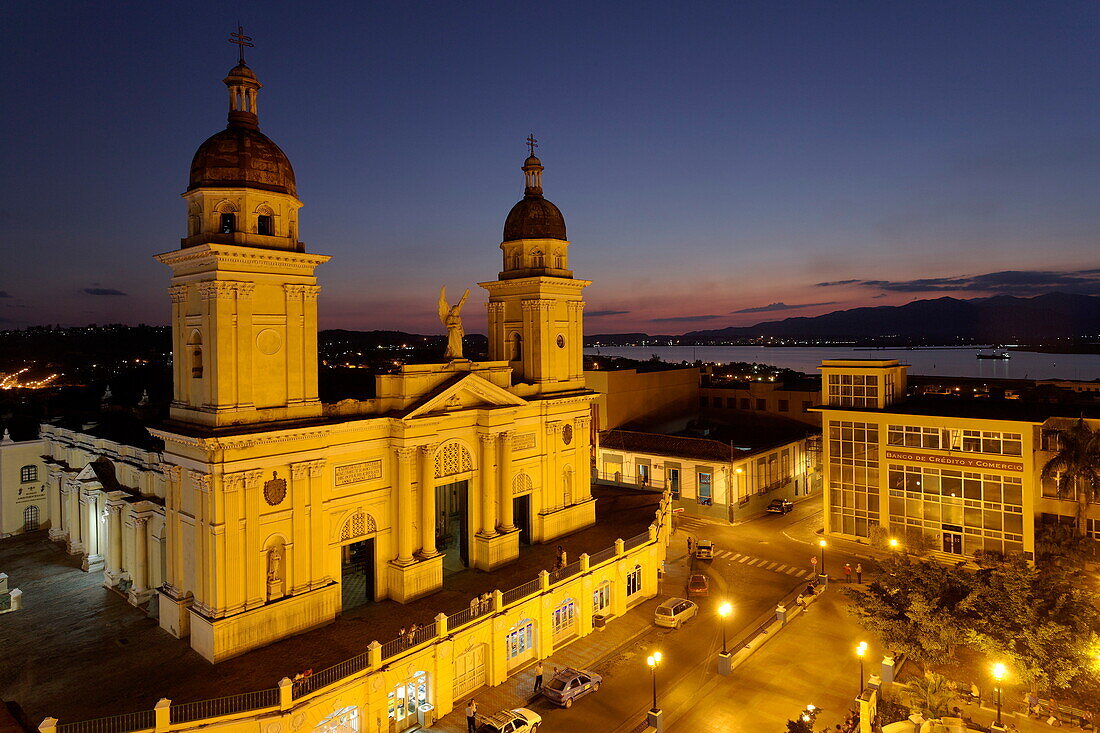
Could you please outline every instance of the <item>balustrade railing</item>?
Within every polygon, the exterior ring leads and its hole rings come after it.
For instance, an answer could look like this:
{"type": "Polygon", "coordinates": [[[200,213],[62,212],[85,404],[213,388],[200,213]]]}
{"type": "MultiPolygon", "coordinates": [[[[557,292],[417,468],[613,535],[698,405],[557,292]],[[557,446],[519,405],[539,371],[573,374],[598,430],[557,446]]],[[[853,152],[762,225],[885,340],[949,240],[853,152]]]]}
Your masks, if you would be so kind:
{"type": "Polygon", "coordinates": [[[279,706],[279,691],[277,687],[263,690],[250,692],[219,698],[171,705],[169,709],[171,724],[184,723],[206,718],[217,717],[269,707],[279,706]]]}
{"type": "Polygon", "coordinates": [[[71,723],[59,723],[56,729],[58,733],[127,733],[135,731],[150,730],[155,727],[155,710],[145,710],[136,712],[71,723]]]}
{"type": "Polygon", "coordinates": [[[539,592],[541,588],[541,583],[539,579],[535,579],[517,587],[511,589],[502,593],[504,606],[510,605],[516,601],[539,592]]]}

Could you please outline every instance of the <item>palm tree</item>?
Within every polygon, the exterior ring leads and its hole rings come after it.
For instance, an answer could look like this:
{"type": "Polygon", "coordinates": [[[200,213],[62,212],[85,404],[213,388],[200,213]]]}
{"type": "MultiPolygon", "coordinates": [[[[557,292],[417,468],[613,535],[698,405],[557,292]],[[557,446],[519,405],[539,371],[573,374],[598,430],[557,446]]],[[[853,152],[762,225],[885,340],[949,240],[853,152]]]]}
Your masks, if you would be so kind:
{"type": "Polygon", "coordinates": [[[924,676],[910,681],[905,695],[910,706],[921,711],[928,718],[940,718],[950,712],[952,704],[957,699],[957,694],[951,687],[949,680],[942,675],[934,673],[928,673],[924,676]]]}
{"type": "Polygon", "coordinates": [[[1059,439],[1059,450],[1042,468],[1041,479],[1056,479],[1058,496],[1077,500],[1078,506],[1076,519],[1079,532],[1085,532],[1085,516],[1089,502],[1100,501],[1100,433],[1094,432],[1083,419],[1078,419],[1070,428],[1056,431],[1059,439]]]}

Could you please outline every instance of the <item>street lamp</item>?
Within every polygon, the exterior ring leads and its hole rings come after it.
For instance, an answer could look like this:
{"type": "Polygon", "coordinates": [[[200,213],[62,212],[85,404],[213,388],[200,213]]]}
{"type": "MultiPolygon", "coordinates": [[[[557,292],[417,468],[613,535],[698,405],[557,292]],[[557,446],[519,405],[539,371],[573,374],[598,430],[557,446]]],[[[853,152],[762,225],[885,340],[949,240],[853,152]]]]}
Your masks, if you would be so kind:
{"type": "Polygon", "coordinates": [[[726,654],[727,650],[726,621],[732,612],[732,607],[730,603],[726,602],[719,607],[718,612],[722,620],[721,624],[722,628],[722,637],[723,641],[722,646],[722,654],[726,654]]]}
{"type": "Polygon", "coordinates": [[[825,539],[821,539],[818,544],[820,548],[820,575],[826,575],[824,560],[824,554],[827,543],[825,539]]]}
{"type": "Polygon", "coordinates": [[[655,713],[659,712],[657,701],[657,694],[656,671],[657,667],[660,663],[663,655],[658,651],[647,657],[647,664],[650,668],[652,673],[653,687],[653,704],[651,712],[655,713]]]}
{"type": "Polygon", "coordinates": [[[1001,683],[1007,672],[1005,665],[1002,663],[996,663],[992,669],[992,675],[997,683],[997,725],[1002,727],[1002,718],[1001,714],[1002,700],[1002,692],[1001,683]]]}
{"type": "Polygon", "coordinates": [[[898,550],[900,546],[900,541],[896,538],[890,538],[888,542],[889,545],[892,550],[898,550]]]}
{"type": "Polygon", "coordinates": [[[859,643],[856,649],[856,654],[859,660],[859,689],[861,695],[864,688],[864,676],[863,659],[868,647],[866,640],[859,643]]]}

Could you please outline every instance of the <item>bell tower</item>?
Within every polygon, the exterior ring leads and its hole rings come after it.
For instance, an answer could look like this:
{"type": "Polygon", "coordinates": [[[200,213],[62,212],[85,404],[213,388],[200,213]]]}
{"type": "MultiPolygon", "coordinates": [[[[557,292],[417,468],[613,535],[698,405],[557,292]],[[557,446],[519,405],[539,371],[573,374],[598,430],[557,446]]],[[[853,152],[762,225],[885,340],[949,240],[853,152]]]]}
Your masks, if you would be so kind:
{"type": "Polygon", "coordinates": [[[565,221],[560,210],[543,196],[542,179],[543,165],[533,152],[538,143],[532,135],[526,140],[531,151],[522,168],[525,178],[524,198],[513,207],[506,220],[502,244],[503,266],[496,281],[480,283],[489,293],[489,359],[496,361],[509,361],[517,381],[532,385],[534,395],[583,389],[583,289],[591,282],[574,278],[569,266],[565,221]]]}
{"type": "Polygon", "coordinates": [[[173,400],[170,417],[175,421],[216,427],[310,417],[322,413],[318,396],[317,299],[319,288],[313,271],[329,257],[308,254],[298,236],[297,215],[302,205],[297,196],[293,167],[282,150],[258,129],[257,98],[261,85],[242,54],[248,38],[239,32],[240,58],[224,80],[229,92],[228,126],[201,144],[192,161],[188,188],[182,195],[187,204],[187,236],[181,240],[181,248],[155,257],[172,269],[173,400]]]}

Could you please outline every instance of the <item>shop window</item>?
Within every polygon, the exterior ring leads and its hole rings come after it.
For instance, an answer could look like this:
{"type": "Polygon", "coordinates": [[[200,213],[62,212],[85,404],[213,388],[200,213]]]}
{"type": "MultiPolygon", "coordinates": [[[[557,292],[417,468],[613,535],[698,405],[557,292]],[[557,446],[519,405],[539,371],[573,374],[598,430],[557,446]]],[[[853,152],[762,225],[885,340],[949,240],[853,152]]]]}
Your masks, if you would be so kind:
{"type": "Polygon", "coordinates": [[[636,565],[626,576],[626,594],[628,598],[640,592],[642,585],[642,569],[640,565],[636,565]]]}
{"type": "Polygon", "coordinates": [[[533,622],[529,619],[524,619],[511,628],[506,636],[506,652],[508,659],[513,659],[533,649],[533,622]]]}
{"type": "Polygon", "coordinates": [[[593,613],[601,613],[610,608],[611,600],[611,586],[609,581],[605,581],[593,590],[593,613]]]}
{"type": "Polygon", "coordinates": [[[552,620],[552,633],[555,637],[570,633],[574,630],[576,618],[576,606],[573,599],[567,599],[553,611],[552,620]]]}

